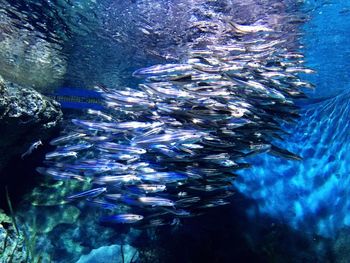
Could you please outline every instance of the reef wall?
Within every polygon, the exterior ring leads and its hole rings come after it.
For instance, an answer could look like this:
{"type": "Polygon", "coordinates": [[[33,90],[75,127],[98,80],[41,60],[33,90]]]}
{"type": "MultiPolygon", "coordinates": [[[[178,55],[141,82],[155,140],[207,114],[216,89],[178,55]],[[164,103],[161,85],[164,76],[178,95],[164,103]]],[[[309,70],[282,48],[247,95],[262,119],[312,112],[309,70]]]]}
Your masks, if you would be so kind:
{"type": "Polygon", "coordinates": [[[25,87],[6,81],[0,77],[0,132],[1,136],[0,143],[0,172],[6,165],[11,158],[15,157],[19,157],[27,151],[33,143],[40,140],[44,141],[48,139],[52,130],[58,124],[62,117],[62,113],[58,103],[42,95],[30,87],[25,87]]]}

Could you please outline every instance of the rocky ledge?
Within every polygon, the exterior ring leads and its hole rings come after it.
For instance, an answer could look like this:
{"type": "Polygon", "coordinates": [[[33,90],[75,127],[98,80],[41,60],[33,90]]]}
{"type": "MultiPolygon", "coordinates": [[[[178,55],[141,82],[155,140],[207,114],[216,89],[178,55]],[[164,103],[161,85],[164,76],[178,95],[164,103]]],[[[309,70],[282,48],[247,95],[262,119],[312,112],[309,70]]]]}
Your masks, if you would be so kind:
{"type": "Polygon", "coordinates": [[[6,165],[11,158],[24,154],[30,147],[33,143],[40,140],[44,141],[50,136],[50,132],[55,128],[62,118],[62,113],[59,104],[51,99],[44,96],[31,88],[25,87],[6,81],[0,75],[0,162],[0,172],[6,165]]]}

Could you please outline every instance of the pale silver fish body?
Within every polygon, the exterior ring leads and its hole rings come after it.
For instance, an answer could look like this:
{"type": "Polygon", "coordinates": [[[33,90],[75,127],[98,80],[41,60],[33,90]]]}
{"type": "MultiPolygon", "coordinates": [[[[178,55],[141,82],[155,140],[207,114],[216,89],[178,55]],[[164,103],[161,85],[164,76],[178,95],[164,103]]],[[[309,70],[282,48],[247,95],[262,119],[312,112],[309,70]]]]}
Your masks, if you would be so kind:
{"type": "Polygon", "coordinates": [[[134,72],[133,75],[134,76],[156,75],[163,74],[175,73],[179,73],[189,71],[192,69],[192,66],[188,64],[158,64],[160,65],[155,65],[150,67],[141,69],[134,72]]]}
{"type": "Polygon", "coordinates": [[[55,169],[51,168],[47,168],[39,167],[36,169],[39,173],[50,176],[56,179],[64,179],[62,180],[69,179],[75,179],[81,181],[86,181],[86,177],[85,179],[83,176],[55,169]]]}
{"type": "Polygon", "coordinates": [[[270,28],[266,26],[257,24],[255,25],[242,25],[232,22],[230,22],[230,23],[237,32],[240,33],[245,34],[263,32],[271,32],[274,31],[270,28]]]}
{"type": "Polygon", "coordinates": [[[268,49],[271,49],[278,45],[282,44],[286,41],[282,40],[273,40],[275,41],[270,41],[267,43],[263,44],[259,44],[252,46],[249,47],[249,51],[256,52],[260,52],[264,51],[268,49]]]}
{"type": "Polygon", "coordinates": [[[146,197],[139,197],[138,199],[142,204],[146,205],[155,206],[159,206],[172,207],[176,204],[172,200],[164,198],[158,197],[150,197],[144,196],[146,197]]]}
{"type": "Polygon", "coordinates": [[[72,157],[77,158],[78,153],[74,151],[53,151],[55,152],[50,152],[45,155],[45,159],[48,160],[57,158],[72,157]]]}
{"type": "Polygon", "coordinates": [[[97,144],[97,147],[104,150],[112,152],[126,152],[136,154],[145,154],[146,152],[146,150],[142,148],[133,146],[123,145],[111,142],[102,142],[104,143],[97,144]]]}
{"type": "Polygon", "coordinates": [[[139,176],[142,180],[159,183],[168,183],[179,182],[187,179],[189,177],[187,175],[171,172],[158,172],[154,173],[144,173],[139,175],[139,176]]]}
{"type": "Polygon", "coordinates": [[[186,143],[188,144],[182,144],[183,147],[190,149],[203,149],[204,147],[204,146],[197,144],[191,143],[193,144],[189,143],[186,143]]]}
{"type": "Polygon", "coordinates": [[[151,123],[143,122],[131,121],[129,122],[125,122],[117,123],[115,126],[120,129],[146,129],[158,127],[164,124],[160,122],[155,122],[151,123]]]}
{"type": "Polygon", "coordinates": [[[230,158],[230,155],[227,153],[221,153],[219,154],[214,154],[205,156],[201,159],[206,160],[210,160],[214,162],[216,162],[230,158]]]}
{"type": "Polygon", "coordinates": [[[139,167],[137,170],[138,172],[143,173],[155,173],[158,171],[150,167],[139,167]]]}
{"type": "Polygon", "coordinates": [[[84,198],[89,197],[95,197],[107,191],[107,188],[105,187],[99,187],[101,188],[96,188],[89,190],[78,193],[67,197],[67,199],[73,200],[76,199],[84,198]]]}
{"type": "Polygon", "coordinates": [[[307,82],[301,81],[293,81],[289,83],[296,87],[300,88],[300,87],[304,88],[313,89],[316,87],[312,84],[307,82]]]}
{"type": "Polygon", "coordinates": [[[100,142],[110,140],[110,137],[106,136],[88,136],[84,138],[85,140],[93,142],[100,142]]]}
{"type": "Polygon", "coordinates": [[[123,153],[107,153],[103,154],[103,158],[111,159],[116,160],[126,161],[135,160],[139,158],[139,155],[131,154],[121,152],[123,153]]]}
{"type": "Polygon", "coordinates": [[[72,119],[72,121],[75,125],[92,130],[102,131],[111,132],[118,131],[120,130],[116,125],[115,123],[105,122],[99,122],[86,120],[72,119]]]}
{"type": "Polygon", "coordinates": [[[110,223],[128,224],[132,224],[137,222],[143,219],[144,218],[142,215],[134,214],[117,214],[119,215],[114,215],[102,217],[100,220],[101,222],[110,223]]]}
{"type": "Polygon", "coordinates": [[[166,190],[166,185],[160,184],[140,184],[135,187],[145,192],[146,193],[151,193],[162,192],[166,190]]]}
{"type": "Polygon", "coordinates": [[[75,170],[89,172],[93,172],[97,174],[107,172],[124,172],[128,170],[129,168],[128,166],[120,163],[108,160],[108,161],[85,160],[81,163],[75,164],[64,164],[66,163],[59,164],[59,167],[75,170]]]}
{"type": "Polygon", "coordinates": [[[104,119],[108,121],[112,121],[113,119],[113,117],[99,110],[89,109],[87,111],[88,115],[89,114],[97,116],[104,119]]]}
{"type": "Polygon", "coordinates": [[[140,84],[141,88],[146,91],[150,94],[156,94],[167,97],[172,98],[194,98],[194,96],[187,92],[173,87],[167,83],[151,83],[149,84],[140,84]]]}
{"type": "Polygon", "coordinates": [[[233,51],[244,52],[246,51],[246,47],[242,45],[238,44],[229,44],[227,45],[216,45],[208,46],[209,49],[215,51],[222,51],[231,52],[233,51]]]}
{"type": "Polygon", "coordinates": [[[200,141],[201,138],[206,135],[206,133],[195,131],[178,131],[180,132],[164,133],[166,134],[148,136],[142,137],[137,139],[132,142],[138,145],[157,144],[169,144],[174,142],[178,144],[183,143],[192,143],[200,141]]]}
{"type": "Polygon", "coordinates": [[[107,101],[107,106],[111,107],[111,108],[119,106],[120,107],[133,107],[131,106],[138,107],[145,107],[152,108],[154,105],[154,103],[144,98],[142,98],[130,95],[113,94],[109,93],[104,95],[107,101]]]}
{"type": "Polygon", "coordinates": [[[24,152],[21,156],[22,160],[25,156],[29,155],[36,149],[40,146],[44,144],[41,142],[43,141],[39,140],[35,142],[31,144],[31,145],[26,152],[24,152]]]}
{"type": "Polygon", "coordinates": [[[315,71],[311,69],[302,67],[289,67],[284,70],[288,73],[300,73],[311,74],[315,73],[315,71]]]}
{"type": "Polygon", "coordinates": [[[223,78],[220,74],[216,74],[200,73],[194,73],[196,74],[192,74],[192,80],[195,81],[213,81],[222,80],[223,78]]]}
{"type": "Polygon", "coordinates": [[[103,176],[95,177],[95,178],[93,182],[100,185],[106,184],[117,183],[125,183],[136,182],[141,180],[140,178],[132,174],[129,174],[125,175],[107,176],[103,176]]]}
{"type": "Polygon", "coordinates": [[[74,140],[82,138],[86,136],[86,134],[82,133],[69,133],[71,134],[64,135],[52,140],[49,144],[52,145],[57,145],[62,144],[73,141],[74,140]]]}

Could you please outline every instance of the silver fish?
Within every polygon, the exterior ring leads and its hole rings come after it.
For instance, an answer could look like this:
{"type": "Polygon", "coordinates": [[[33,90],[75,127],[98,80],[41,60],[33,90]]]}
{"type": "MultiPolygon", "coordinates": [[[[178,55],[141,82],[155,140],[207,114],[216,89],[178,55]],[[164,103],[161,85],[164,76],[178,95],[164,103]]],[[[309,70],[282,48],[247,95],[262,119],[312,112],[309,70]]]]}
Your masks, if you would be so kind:
{"type": "Polygon", "coordinates": [[[59,137],[51,141],[50,140],[50,145],[57,145],[62,144],[73,141],[74,140],[82,138],[86,136],[86,134],[82,133],[72,133],[62,136],[59,137]]]}
{"type": "Polygon", "coordinates": [[[108,121],[112,121],[114,118],[111,116],[101,111],[92,109],[88,109],[87,112],[89,114],[97,116],[108,121]]]}
{"type": "Polygon", "coordinates": [[[72,195],[68,196],[67,199],[72,200],[88,197],[95,197],[107,191],[107,188],[105,187],[99,187],[101,188],[97,188],[85,191],[72,195]]]}
{"type": "Polygon", "coordinates": [[[36,149],[40,146],[44,144],[41,142],[43,141],[39,140],[35,142],[31,144],[31,145],[26,152],[25,152],[21,155],[21,159],[24,159],[25,156],[29,155],[36,149]]]}
{"type": "Polygon", "coordinates": [[[111,152],[125,152],[133,154],[145,154],[146,152],[146,150],[142,148],[138,147],[136,147],[120,144],[109,142],[102,142],[104,143],[97,144],[97,147],[103,150],[105,150],[111,152]]]}
{"type": "Polygon", "coordinates": [[[145,205],[156,206],[168,206],[173,207],[175,204],[172,200],[164,198],[158,197],[150,197],[144,196],[146,197],[139,197],[138,199],[141,203],[145,205]]]}
{"type": "Polygon", "coordinates": [[[162,192],[166,190],[166,185],[160,184],[137,184],[139,185],[134,185],[127,188],[132,190],[135,189],[138,191],[140,191],[146,193],[151,193],[162,192]]]}
{"type": "Polygon", "coordinates": [[[188,179],[188,177],[184,174],[172,172],[159,172],[155,173],[148,173],[139,175],[142,180],[154,182],[161,182],[168,183],[182,181],[188,179]]]}
{"type": "Polygon", "coordinates": [[[127,183],[136,182],[141,180],[140,178],[132,174],[128,174],[124,175],[117,175],[103,176],[95,177],[94,181],[93,182],[100,185],[113,183],[117,183],[121,182],[122,183],[127,183]]]}
{"type": "Polygon", "coordinates": [[[187,64],[159,64],[161,65],[156,65],[146,68],[140,69],[134,72],[133,75],[134,76],[154,75],[164,74],[186,72],[191,70],[192,68],[192,66],[187,64]]]}
{"type": "Polygon", "coordinates": [[[59,158],[72,157],[77,158],[78,153],[74,151],[57,151],[53,152],[50,152],[45,155],[45,159],[47,160],[56,159],[54,158],[59,158]]]}
{"type": "Polygon", "coordinates": [[[144,218],[142,215],[132,214],[119,214],[117,215],[107,216],[100,218],[100,221],[103,223],[115,223],[128,224],[132,224],[137,222],[143,219],[144,218]]]}

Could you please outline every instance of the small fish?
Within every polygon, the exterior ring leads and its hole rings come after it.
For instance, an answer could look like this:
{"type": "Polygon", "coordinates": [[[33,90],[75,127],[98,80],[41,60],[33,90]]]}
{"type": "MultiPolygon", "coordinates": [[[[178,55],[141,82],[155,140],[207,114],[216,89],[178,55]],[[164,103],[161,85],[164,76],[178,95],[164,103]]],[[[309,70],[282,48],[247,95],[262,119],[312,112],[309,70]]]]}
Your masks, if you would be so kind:
{"type": "Polygon", "coordinates": [[[86,134],[82,133],[72,133],[62,136],[59,137],[51,141],[50,140],[50,145],[54,145],[53,146],[66,143],[69,142],[71,142],[77,139],[79,139],[86,136],[86,134]]]}
{"type": "Polygon", "coordinates": [[[93,172],[97,174],[111,171],[116,172],[123,172],[127,171],[129,167],[126,165],[108,160],[85,160],[81,162],[83,163],[70,164],[66,163],[57,163],[58,167],[61,167],[67,169],[76,170],[80,170],[85,172],[88,171],[93,172]]]}
{"type": "Polygon", "coordinates": [[[154,173],[150,173],[144,174],[139,175],[142,180],[154,182],[169,183],[176,182],[188,179],[188,178],[185,174],[173,172],[158,172],[154,173]]]}
{"type": "Polygon", "coordinates": [[[146,152],[146,150],[140,147],[136,147],[127,145],[120,144],[109,142],[104,142],[97,144],[97,146],[100,149],[105,150],[109,152],[126,152],[132,154],[145,154],[146,152]]]}
{"type": "Polygon", "coordinates": [[[72,195],[68,196],[67,199],[72,200],[88,197],[95,197],[107,191],[107,188],[105,187],[99,187],[101,188],[97,188],[89,190],[72,195]]]}
{"type": "Polygon", "coordinates": [[[116,128],[121,129],[132,129],[130,130],[137,129],[145,129],[154,128],[162,125],[162,123],[160,122],[149,123],[145,122],[129,121],[131,122],[124,122],[116,123],[115,126],[116,128]]]}
{"type": "Polygon", "coordinates": [[[45,155],[45,159],[48,160],[59,158],[72,157],[77,158],[78,153],[74,151],[57,151],[53,152],[50,152],[45,155]]]}
{"type": "Polygon", "coordinates": [[[146,197],[139,197],[138,199],[141,203],[145,205],[156,206],[168,206],[173,207],[175,204],[172,200],[164,198],[158,197],[150,197],[144,196],[146,197]]]}
{"type": "Polygon", "coordinates": [[[272,29],[262,25],[240,25],[236,23],[230,21],[229,23],[230,23],[235,30],[239,33],[247,34],[250,33],[265,32],[269,32],[273,31],[272,29]]]}
{"type": "Polygon", "coordinates": [[[110,122],[102,122],[86,120],[72,119],[72,122],[76,125],[85,129],[91,130],[94,131],[102,131],[111,133],[116,132],[114,133],[122,132],[121,128],[118,128],[118,126],[116,123],[110,122]]]}
{"type": "Polygon", "coordinates": [[[103,154],[103,158],[115,160],[124,161],[135,161],[139,159],[139,156],[134,154],[130,154],[122,152],[120,153],[107,153],[103,154]]]}
{"type": "Polygon", "coordinates": [[[303,158],[285,149],[280,148],[274,145],[271,145],[269,153],[270,153],[274,155],[282,157],[288,159],[292,160],[296,160],[301,161],[302,159],[303,158]]]}
{"type": "Polygon", "coordinates": [[[108,121],[112,121],[113,119],[113,117],[107,114],[103,113],[103,112],[98,110],[88,109],[87,112],[89,114],[97,116],[108,121]]]}
{"type": "Polygon", "coordinates": [[[154,135],[142,137],[132,140],[133,143],[138,145],[159,144],[163,143],[166,144],[170,144],[176,142],[177,144],[188,143],[195,143],[199,141],[207,133],[195,131],[189,131],[183,130],[185,131],[174,132],[157,135],[154,135]]]}
{"type": "Polygon", "coordinates": [[[132,174],[129,174],[125,175],[111,175],[95,177],[94,182],[95,183],[100,185],[102,184],[106,184],[122,182],[125,183],[136,182],[141,180],[140,178],[132,174]]]}
{"type": "Polygon", "coordinates": [[[34,142],[28,149],[26,152],[21,155],[21,159],[24,159],[25,156],[29,155],[36,149],[41,145],[43,145],[42,141],[41,140],[37,140],[39,141],[34,142]]]}
{"type": "Polygon", "coordinates": [[[106,141],[111,139],[107,136],[88,136],[84,138],[85,140],[93,142],[101,142],[106,141]]]}
{"type": "Polygon", "coordinates": [[[103,223],[109,223],[132,224],[137,222],[143,219],[144,218],[142,215],[132,214],[117,214],[119,215],[105,216],[100,218],[100,222],[103,223]]]}
{"type": "Polygon", "coordinates": [[[137,184],[139,185],[130,186],[127,188],[133,191],[140,192],[140,191],[146,193],[151,193],[162,192],[166,190],[166,185],[160,184],[137,184]]]}
{"type": "Polygon", "coordinates": [[[147,75],[157,75],[173,73],[181,73],[186,72],[192,70],[192,66],[187,64],[162,64],[158,65],[155,65],[147,68],[143,68],[138,70],[133,73],[133,76],[140,77],[147,75]]]}

